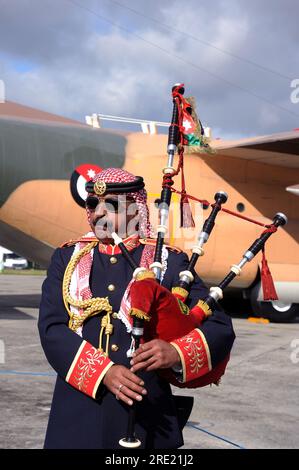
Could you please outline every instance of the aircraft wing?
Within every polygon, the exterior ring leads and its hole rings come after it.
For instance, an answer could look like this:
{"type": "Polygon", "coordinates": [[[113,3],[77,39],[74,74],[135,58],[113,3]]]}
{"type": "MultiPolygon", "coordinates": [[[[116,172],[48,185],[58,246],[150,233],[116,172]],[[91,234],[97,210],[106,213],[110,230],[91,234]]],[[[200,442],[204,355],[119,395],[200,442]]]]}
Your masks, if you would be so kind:
{"type": "Polygon", "coordinates": [[[215,150],[224,155],[253,161],[271,165],[293,168],[299,168],[299,130],[293,130],[295,131],[274,134],[266,136],[257,137],[246,139],[231,141],[225,141],[221,139],[212,141],[211,145],[215,150]]]}

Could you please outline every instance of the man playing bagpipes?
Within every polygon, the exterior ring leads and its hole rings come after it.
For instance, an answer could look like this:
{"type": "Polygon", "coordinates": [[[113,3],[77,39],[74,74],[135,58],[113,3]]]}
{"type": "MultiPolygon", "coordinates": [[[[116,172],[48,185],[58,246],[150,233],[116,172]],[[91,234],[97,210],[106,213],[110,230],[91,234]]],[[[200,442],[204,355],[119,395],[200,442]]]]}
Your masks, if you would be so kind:
{"type": "Polygon", "coordinates": [[[155,249],[143,180],[123,170],[110,168],[99,172],[89,184],[86,202],[87,217],[92,231],[81,238],[68,243],[55,251],[43,286],[39,322],[41,342],[48,361],[58,374],[51,409],[44,448],[94,448],[103,449],[120,448],[119,442],[126,434],[130,409],[135,408],[135,430],[143,448],[160,449],[177,448],[183,445],[182,429],[170,383],[180,387],[194,388],[218,382],[224,372],[235,337],[230,319],[219,307],[208,317],[197,306],[198,300],[206,298],[208,291],[199,277],[193,272],[194,280],[187,299],[171,292],[172,288],[179,285],[179,274],[188,267],[188,256],[179,250],[163,245],[161,253],[160,285],[150,273],[154,261],[155,249]],[[144,337],[136,351],[131,334],[134,315],[145,315],[144,337]],[[123,244],[136,265],[141,268],[132,279],[133,270],[111,235],[114,231],[121,237],[123,244]]]}

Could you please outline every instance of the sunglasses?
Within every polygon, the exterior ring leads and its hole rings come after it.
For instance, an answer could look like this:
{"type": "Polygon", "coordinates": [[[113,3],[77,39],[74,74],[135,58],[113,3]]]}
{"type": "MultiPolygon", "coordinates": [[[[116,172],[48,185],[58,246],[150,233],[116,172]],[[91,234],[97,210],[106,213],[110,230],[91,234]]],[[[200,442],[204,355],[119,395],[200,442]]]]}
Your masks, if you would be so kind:
{"type": "Polygon", "coordinates": [[[99,203],[102,202],[104,203],[107,211],[110,212],[114,212],[114,213],[119,211],[120,206],[123,206],[119,200],[118,202],[118,199],[109,198],[105,199],[101,199],[95,196],[88,196],[85,202],[86,208],[87,208],[92,211],[94,211],[99,203]]]}

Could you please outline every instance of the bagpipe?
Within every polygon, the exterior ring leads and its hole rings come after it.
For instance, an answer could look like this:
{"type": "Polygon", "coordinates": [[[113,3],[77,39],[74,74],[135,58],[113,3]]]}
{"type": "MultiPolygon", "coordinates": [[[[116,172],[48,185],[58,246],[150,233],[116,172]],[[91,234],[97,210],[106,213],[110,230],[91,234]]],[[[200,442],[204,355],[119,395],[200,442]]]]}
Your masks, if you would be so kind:
{"type": "MultiPolygon", "coordinates": [[[[121,239],[116,233],[112,234],[114,241],[118,246],[132,268],[134,281],[131,285],[130,291],[131,307],[130,314],[133,318],[132,330],[131,334],[137,351],[141,341],[147,341],[157,338],[170,342],[189,333],[194,329],[199,327],[217,308],[218,302],[223,296],[223,291],[241,272],[244,265],[252,260],[259,252],[263,251],[264,276],[268,287],[267,300],[277,298],[271,275],[264,257],[264,245],[271,235],[276,232],[277,228],[287,223],[287,217],[280,212],[275,215],[271,224],[263,225],[264,230],[243,255],[240,262],[232,266],[226,277],[216,286],[211,287],[208,296],[204,299],[198,299],[197,304],[191,309],[186,304],[191,286],[194,279],[194,269],[198,260],[204,253],[203,245],[207,242],[214,227],[217,214],[223,210],[222,206],[228,199],[226,192],[220,191],[215,194],[215,202],[211,205],[212,209],[199,234],[186,270],[180,272],[178,285],[172,288],[171,292],[160,284],[162,269],[162,251],[167,230],[171,198],[174,191],[181,194],[181,226],[194,226],[188,200],[190,198],[203,202],[187,194],[185,188],[185,181],[183,172],[184,156],[184,146],[190,142],[195,142],[204,150],[210,150],[207,142],[204,137],[203,127],[190,104],[184,97],[184,84],[176,84],[172,89],[173,109],[171,122],[168,133],[167,158],[167,164],[163,171],[163,175],[161,195],[159,202],[159,223],[157,227],[157,236],[155,249],[154,260],[149,269],[138,267],[121,239]],[[182,191],[176,191],[173,187],[173,178],[182,172],[182,191]],[[174,158],[177,151],[179,157],[177,169],[174,166],[174,158]],[[196,139],[194,133],[196,127],[199,132],[196,139]]],[[[119,442],[122,447],[140,447],[140,441],[136,438],[134,430],[135,422],[135,410],[132,406],[129,411],[129,417],[127,435],[119,442]]],[[[208,376],[205,380],[195,380],[186,386],[192,388],[212,383],[208,376]]],[[[231,214],[240,216],[229,211],[225,211],[231,214]]]]}

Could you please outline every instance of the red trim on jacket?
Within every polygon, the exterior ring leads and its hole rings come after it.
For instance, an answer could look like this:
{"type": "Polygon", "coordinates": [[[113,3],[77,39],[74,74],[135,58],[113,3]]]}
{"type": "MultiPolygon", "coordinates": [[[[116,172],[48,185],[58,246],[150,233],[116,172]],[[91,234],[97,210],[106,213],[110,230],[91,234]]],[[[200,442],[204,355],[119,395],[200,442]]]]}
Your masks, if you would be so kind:
{"type": "Polygon", "coordinates": [[[182,382],[185,383],[204,375],[209,372],[212,368],[209,348],[205,337],[201,330],[195,329],[181,338],[172,341],[171,343],[176,349],[180,357],[183,370],[182,382]]]}
{"type": "Polygon", "coordinates": [[[205,374],[195,379],[185,383],[181,382],[171,369],[167,369],[163,370],[161,374],[168,382],[177,387],[182,388],[196,388],[203,387],[209,385],[216,384],[214,385],[219,385],[222,376],[224,375],[228,361],[230,357],[229,354],[225,359],[218,363],[212,370],[205,374]]]}
{"type": "Polygon", "coordinates": [[[84,340],[81,344],[70,367],[65,380],[67,382],[78,390],[93,398],[96,398],[96,393],[99,386],[107,371],[114,363],[101,351],[92,346],[92,345],[84,340]]]}

